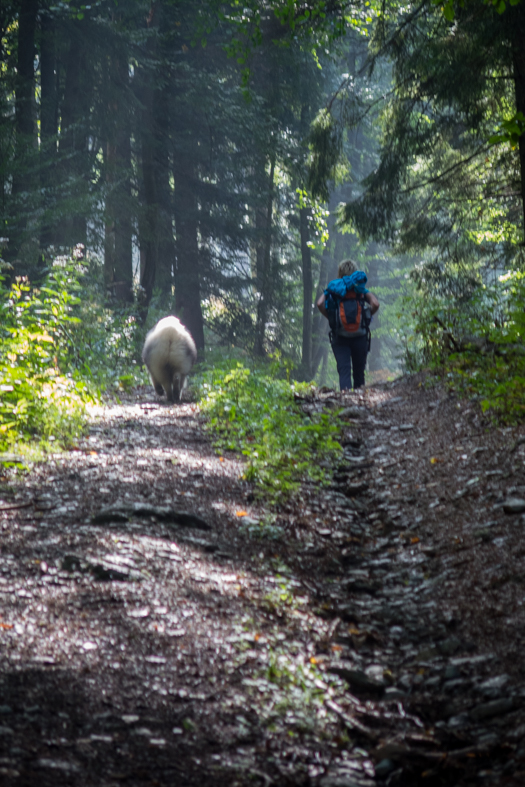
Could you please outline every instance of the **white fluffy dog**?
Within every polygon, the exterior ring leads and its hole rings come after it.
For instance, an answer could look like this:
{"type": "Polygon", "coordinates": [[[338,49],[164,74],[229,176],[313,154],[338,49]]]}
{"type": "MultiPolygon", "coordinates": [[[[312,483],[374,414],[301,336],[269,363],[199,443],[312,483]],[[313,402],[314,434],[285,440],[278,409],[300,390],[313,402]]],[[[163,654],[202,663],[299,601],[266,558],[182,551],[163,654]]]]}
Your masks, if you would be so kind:
{"type": "Polygon", "coordinates": [[[142,358],[149,371],[153,385],[157,394],[161,396],[165,392],[169,402],[179,401],[188,375],[197,357],[197,350],[192,337],[176,316],[169,316],[160,320],[147,334],[142,354],[142,358]]]}

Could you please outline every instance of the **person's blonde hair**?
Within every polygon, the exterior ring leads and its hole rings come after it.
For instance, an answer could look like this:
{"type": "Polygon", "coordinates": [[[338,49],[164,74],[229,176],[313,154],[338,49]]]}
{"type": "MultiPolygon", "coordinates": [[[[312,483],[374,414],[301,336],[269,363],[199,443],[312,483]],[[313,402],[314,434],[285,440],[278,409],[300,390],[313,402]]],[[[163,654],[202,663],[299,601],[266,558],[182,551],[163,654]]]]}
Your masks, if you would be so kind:
{"type": "Polygon", "coordinates": [[[358,270],[356,263],[350,259],[348,259],[339,263],[338,268],[338,278],[342,278],[350,275],[358,270]]]}

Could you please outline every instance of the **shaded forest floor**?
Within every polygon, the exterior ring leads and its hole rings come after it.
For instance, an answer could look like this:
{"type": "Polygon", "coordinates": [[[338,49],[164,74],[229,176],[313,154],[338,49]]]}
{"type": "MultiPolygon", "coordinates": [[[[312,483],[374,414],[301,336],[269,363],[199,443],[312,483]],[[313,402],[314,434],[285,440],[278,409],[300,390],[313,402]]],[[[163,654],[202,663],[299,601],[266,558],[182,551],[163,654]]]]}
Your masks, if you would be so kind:
{"type": "Polygon", "coordinates": [[[90,436],[68,454],[57,454],[24,477],[4,475],[0,488],[0,779],[1,785],[107,787],[118,785],[368,787],[372,785],[525,785],[525,644],[524,443],[519,430],[491,428],[473,404],[461,402],[417,376],[345,397],[326,392],[301,402],[304,412],[345,406],[344,458],[336,463],[331,489],[304,486],[296,499],[271,512],[255,502],[252,488],[240,480],[242,465],[237,457],[215,455],[194,404],[168,408],[147,389],[94,413],[90,436]]]}

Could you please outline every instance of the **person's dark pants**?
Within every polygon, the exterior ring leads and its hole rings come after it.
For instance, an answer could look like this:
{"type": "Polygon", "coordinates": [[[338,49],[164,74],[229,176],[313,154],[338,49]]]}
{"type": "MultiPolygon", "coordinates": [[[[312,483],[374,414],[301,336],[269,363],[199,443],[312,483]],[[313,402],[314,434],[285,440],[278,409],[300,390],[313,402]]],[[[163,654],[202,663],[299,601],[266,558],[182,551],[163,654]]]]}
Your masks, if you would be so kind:
{"type": "Polygon", "coordinates": [[[364,385],[365,381],[365,371],[368,349],[368,339],[367,335],[355,338],[333,337],[331,344],[334,355],[336,360],[340,386],[340,390],[351,389],[351,375],[353,370],[353,374],[354,390],[364,385]]]}

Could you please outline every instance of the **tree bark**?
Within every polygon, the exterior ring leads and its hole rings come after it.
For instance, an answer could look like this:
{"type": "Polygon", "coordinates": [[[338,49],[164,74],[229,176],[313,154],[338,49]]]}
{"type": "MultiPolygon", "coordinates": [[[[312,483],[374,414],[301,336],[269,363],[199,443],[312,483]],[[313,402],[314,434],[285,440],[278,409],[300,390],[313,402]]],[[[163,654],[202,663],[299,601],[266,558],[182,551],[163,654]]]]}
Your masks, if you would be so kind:
{"type": "Polygon", "coordinates": [[[139,95],[143,107],[141,141],[143,195],[145,206],[140,223],[141,265],[141,283],[146,293],[146,303],[150,302],[155,285],[161,289],[161,295],[170,295],[173,279],[172,272],[175,260],[172,219],[173,211],[169,178],[169,102],[168,95],[169,81],[166,77],[166,65],[162,60],[158,41],[170,32],[164,4],[158,0],[153,0],[147,22],[148,28],[157,32],[149,38],[147,49],[150,66],[143,67],[138,75],[139,95]],[[154,75],[159,84],[155,84],[154,75]]]}
{"type": "MultiPolygon", "coordinates": [[[[141,173],[141,200],[143,204],[139,220],[140,270],[140,282],[145,294],[145,315],[153,294],[157,270],[157,194],[155,172],[153,116],[153,93],[151,65],[142,65],[136,71],[136,93],[142,107],[140,129],[141,173]]],[[[157,3],[152,0],[147,21],[148,30],[157,27],[157,3]]],[[[156,55],[155,36],[148,38],[146,49],[148,60],[152,61],[156,55]]]]}
{"type": "Polygon", "coordinates": [[[312,259],[311,250],[308,244],[310,240],[310,236],[308,220],[310,213],[309,209],[302,207],[299,212],[300,216],[300,237],[302,268],[303,300],[302,352],[301,363],[301,369],[303,380],[308,381],[312,379],[312,336],[313,302],[312,259]]]}
{"type": "MultiPolygon", "coordinates": [[[[342,236],[336,231],[334,213],[336,205],[330,205],[330,214],[328,222],[329,237],[332,239],[335,234],[335,241],[333,240],[326,246],[322,256],[318,283],[315,298],[316,302],[324,290],[328,282],[336,277],[338,262],[341,254],[342,236]]],[[[316,375],[320,364],[322,363],[321,379],[322,383],[326,377],[327,364],[330,347],[328,339],[329,328],[327,319],[317,310],[313,323],[312,376],[316,375]]]]}
{"type": "MultiPolygon", "coordinates": [[[[328,324],[326,319],[316,308],[316,313],[313,318],[312,323],[312,379],[316,375],[320,365],[328,351],[328,344],[327,340],[328,328],[328,324]]],[[[322,253],[319,277],[314,300],[316,302],[324,290],[329,279],[328,275],[329,259],[329,246],[322,253]]]]}
{"type": "Polygon", "coordinates": [[[58,97],[56,77],[56,56],[55,23],[51,14],[43,13],[41,20],[40,53],[41,91],[40,102],[40,134],[41,138],[40,155],[40,180],[42,195],[43,216],[40,234],[42,248],[45,249],[56,242],[56,235],[54,230],[53,209],[55,202],[55,181],[57,162],[58,116],[58,97]]]}
{"type": "Polygon", "coordinates": [[[118,300],[132,302],[133,298],[131,195],[131,145],[126,108],[119,103],[118,96],[126,95],[129,79],[129,69],[127,56],[122,52],[111,54],[109,63],[110,83],[110,97],[108,109],[109,124],[105,158],[107,191],[106,195],[105,252],[104,265],[106,283],[118,300]]]}
{"type": "Polygon", "coordinates": [[[153,145],[151,121],[151,115],[148,109],[152,106],[149,102],[144,105],[141,139],[142,187],[142,194],[144,205],[139,225],[140,231],[141,265],[141,284],[146,294],[146,306],[150,303],[155,283],[157,267],[157,203],[154,164],[153,145]]]}
{"type": "MultiPolygon", "coordinates": [[[[376,331],[372,330],[371,349],[369,354],[367,363],[369,371],[377,371],[382,368],[381,351],[381,338],[377,335],[376,331]]],[[[377,255],[378,249],[376,244],[371,244],[370,251],[374,254],[374,258],[369,265],[369,278],[372,282],[372,289],[380,284],[380,261],[377,255]]],[[[380,312],[373,316],[373,329],[379,329],[380,312]]],[[[370,282],[367,286],[370,286],[370,282]]]]}
{"type": "Polygon", "coordinates": [[[15,95],[15,125],[18,138],[24,143],[32,143],[34,134],[33,102],[34,90],[34,65],[36,18],[38,7],[38,0],[21,0],[19,18],[17,68],[15,95]]]}
{"type": "MultiPolygon", "coordinates": [[[[159,61],[158,85],[153,92],[154,156],[154,162],[156,177],[158,206],[157,229],[158,236],[157,245],[157,275],[158,285],[162,292],[171,294],[173,282],[173,273],[175,265],[175,248],[173,226],[172,190],[170,184],[170,162],[169,158],[170,144],[170,104],[168,92],[170,88],[169,67],[161,57],[159,61]]],[[[165,14],[162,14],[159,24],[159,35],[167,34],[165,14]]]]}
{"type": "MultiPolygon", "coordinates": [[[[85,20],[76,20],[67,26],[70,39],[70,46],[66,57],[64,98],[62,105],[60,143],[59,145],[61,177],[64,184],[69,182],[71,191],[68,197],[72,202],[81,202],[87,195],[86,175],[89,160],[87,143],[89,127],[88,122],[91,87],[88,77],[89,73],[87,58],[87,30],[85,20]]],[[[81,208],[77,209],[68,207],[67,216],[60,227],[59,242],[69,246],[79,243],[86,243],[87,229],[86,211],[81,208]]]]}
{"type": "Polygon", "coordinates": [[[184,145],[174,152],[174,175],[175,183],[174,200],[176,231],[176,249],[175,298],[177,314],[192,335],[201,358],[204,352],[204,326],[200,295],[200,268],[198,236],[198,208],[196,196],[196,178],[193,163],[184,145]]]}
{"type": "Polygon", "coordinates": [[[31,174],[30,159],[36,146],[36,140],[33,108],[34,94],[34,65],[36,18],[38,10],[38,0],[21,0],[18,24],[18,37],[17,70],[15,84],[15,160],[13,169],[12,196],[20,198],[17,202],[11,222],[11,232],[9,252],[14,259],[19,252],[27,226],[29,204],[27,198],[32,189],[33,181],[31,174]]]}
{"type": "Polygon", "coordinates": [[[263,244],[257,257],[257,279],[259,291],[259,298],[257,310],[256,333],[254,350],[256,355],[264,356],[266,352],[265,347],[266,330],[272,286],[271,277],[271,263],[272,229],[274,194],[274,185],[276,158],[276,152],[274,149],[271,154],[268,180],[267,201],[264,217],[264,227],[263,244]]]}
{"type": "MultiPolygon", "coordinates": [[[[516,6],[510,6],[505,13],[512,50],[513,72],[515,92],[516,110],[525,116],[525,9],[522,2],[516,6]]],[[[525,243],[525,134],[521,134],[518,145],[520,166],[520,188],[522,201],[523,229],[523,237],[525,243]]]]}

